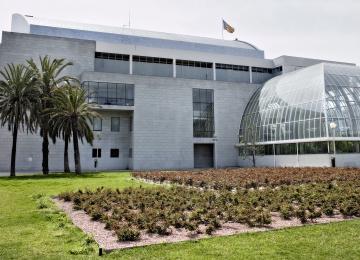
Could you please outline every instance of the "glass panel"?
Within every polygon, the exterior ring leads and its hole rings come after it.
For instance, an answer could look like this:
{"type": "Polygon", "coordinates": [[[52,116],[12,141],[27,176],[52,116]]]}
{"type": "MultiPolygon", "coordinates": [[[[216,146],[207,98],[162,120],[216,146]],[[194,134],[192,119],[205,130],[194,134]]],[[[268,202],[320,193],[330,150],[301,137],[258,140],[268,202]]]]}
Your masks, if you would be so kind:
{"type": "Polygon", "coordinates": [[[114,132],[119,132],[120,130],[120,117],[111,117],[111,131],[114,132]]]}
{"type": "Polygon", "coordinates": [[[213,90],[209,89],[193,89],[193,125],[194,137],[213,137],[214,133],[214,111],[213,106],[214,106],[213,102],[214,98],[213,90]]]}

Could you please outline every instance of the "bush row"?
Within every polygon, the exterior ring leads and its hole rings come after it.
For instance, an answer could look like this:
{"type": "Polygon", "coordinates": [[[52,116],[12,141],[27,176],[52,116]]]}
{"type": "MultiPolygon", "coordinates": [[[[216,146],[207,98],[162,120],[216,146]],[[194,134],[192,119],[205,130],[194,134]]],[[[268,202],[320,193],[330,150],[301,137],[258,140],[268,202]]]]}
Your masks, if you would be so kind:
{"type": "Polygon", "coordinates": [[[155,233],[161,235],[170,235],[175,228],[181,228],[198,233],[205,232],[209,234],[220,228],[226,222],[233,222],[255,226],[262,226],[271,224],[271,212],[277,212],[285,219],[298,218],[303,223],[325,215],[331,216],[338,213],[348,216],[360,216],[360,181],[340,181],[328,184],[324,183],[297,185],[282,185],[274,189],[269,187],[255,190],[243,189],[233,192],[223,189],[216,192],[209,190],[191,189],[184,187],[173,187],[169,188],[157,187],[152,189],[132,188],[121,190],[115,190],[100,188],[94,191],[89,190],[63,193],[59,195],[60,199],[73,202],[74,208],[84,210],[95,220],[105,223],[107,229],[114,230],[121,241],[128,241],[140,239],[141,232],[155,233]]]}

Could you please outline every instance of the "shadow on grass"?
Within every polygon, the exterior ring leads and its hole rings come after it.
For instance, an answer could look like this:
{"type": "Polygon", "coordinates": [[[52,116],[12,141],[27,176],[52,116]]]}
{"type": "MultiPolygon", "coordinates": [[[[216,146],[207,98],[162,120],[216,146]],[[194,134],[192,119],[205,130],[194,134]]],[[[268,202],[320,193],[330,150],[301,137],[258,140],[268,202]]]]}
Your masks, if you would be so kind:
{"type": "Polygon", "coordinates": [[[78,175],[74,173],[51,173],[47,175],[38,174],[30,175],[23,175],[12,177],[8,176],[0,177],[0,180],[7,180],[11,181],[18,180],[31,180],[52,179],[59,179],[64,178],[69,179],[67,178],[78,179],[97,178],[101,178],[105,177],[101,175],[106,174],[123,174],[131,172],[129,171],[118,171],[114,172],[88,172],[82,173],[78,175]]]}

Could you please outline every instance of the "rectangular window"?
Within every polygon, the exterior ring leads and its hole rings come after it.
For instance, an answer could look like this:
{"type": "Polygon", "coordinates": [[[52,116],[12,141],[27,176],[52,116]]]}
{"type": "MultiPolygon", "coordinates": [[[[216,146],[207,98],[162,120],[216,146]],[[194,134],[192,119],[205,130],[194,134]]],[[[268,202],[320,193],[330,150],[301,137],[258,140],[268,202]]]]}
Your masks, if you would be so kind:
{"type": "Polygon", "coordinates": [[[134,55],[133,58],[133,74],[138,75],[153,76],[172,77],[173,75],[173,59],[154,57],[142,56],[138,56],[134,55]]]}
{"type": "Polygon", "coordinates": [[[92,158],[101,158],[101,148],[93,148],[92,151],[92,158]]]}
{"type": "Polygon", "coordinates": [[[129,61],[129,57],[131,56],[124,54],[107,53],[103,52],[95,52],[95,58],[101,59],[118,60],[129,61]]]}
{"type": "Polygon", "coordinates": [[[194,137],[214,137],[214,91],[211,89],[193,89],[193,131],[194,137]]]}
{"type": "Polygon", "coordinates": [[[102,104],[107,105],[130,106],[134,105],[134,84],[115,83],[105,82],[100,82],[84,81],[81,86],[86,90],[87,94],[88,102],[91,103],[102,104]]]}
{"type": "Polygon", "coordinates": [[[299,154],[324,154],[328,153],[328,143],[326,142],[309,142],[307,143],[300,143],[298,144],[298,148],[299,154]]]}
{"type": "Polygon", "coordinates": [[[98,117],[94,117],[93,120],[93,131],[102,131],[102,119],[98,117]]]}
{"type": "Polygon", "coordinates": [[[110,150],[110,157],[113,158],[118,158],[119,156],[119,149],[113,149],[115,148],[111,149],[110,150]]]}
{"type": "Polygon", "coordinates": [[[119,132],[120,130],[120,117],[111,117],[111,131],[114,132],[119,132]]]}
{"type": "Polygon", "coordinates": [[[133,151],[132,148],[129,148],[129,158],[132,158],[133,151]]]}
{"type": "Polygon", "coordinates": [[[180,78],[199,79],[209,80],[213,80],[213,63],[207,62],[194,61],[184,60],[176,60],[176,77],[180,78]]]}

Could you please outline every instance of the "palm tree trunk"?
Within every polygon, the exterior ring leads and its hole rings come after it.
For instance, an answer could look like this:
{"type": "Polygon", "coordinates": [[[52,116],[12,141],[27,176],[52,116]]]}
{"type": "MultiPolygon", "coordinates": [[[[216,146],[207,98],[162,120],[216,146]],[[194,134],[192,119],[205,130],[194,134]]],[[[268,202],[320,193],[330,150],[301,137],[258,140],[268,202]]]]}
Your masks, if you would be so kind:
{"type": "Polygon", "coordinates": [[[15,175],[16,166],[15,168],[16,162],[16,153],[17,145],[18,127],[18,122],[15,122],[13,132],[13,140],[12,147],[11,160],[11,164],[10,175],[11,177],[15,177],[16,173],[15,175]]]}
{"type": "Polygon", "coordinates": [[[74,153],[75,169],[75,173],[77,174],[81,174],[81,170],[80,155],[78,140],[77,129],[77,122],[74,122],[73,125],[73,130],[72,128],[73,134],[73,141],[74,153]]]}
{"type": "Polygon", "coordinates": [[[68,150],[69,136],[65,136],[64,143],[65,141],[64,152],[64,172],[66,173],[70,173],[69,160],[68,154],[68,150]]]}
{"type": "Polygon", "coordinates": [[[43,160],[42,161],[42,170],[44,175],[46,175],[49,173],[49,169],[48,165],[49,161],[49,146],[48,133],[48,129],[45,127],[44,127],[42,132],[43,136],[42,149],[43,160]]]}

